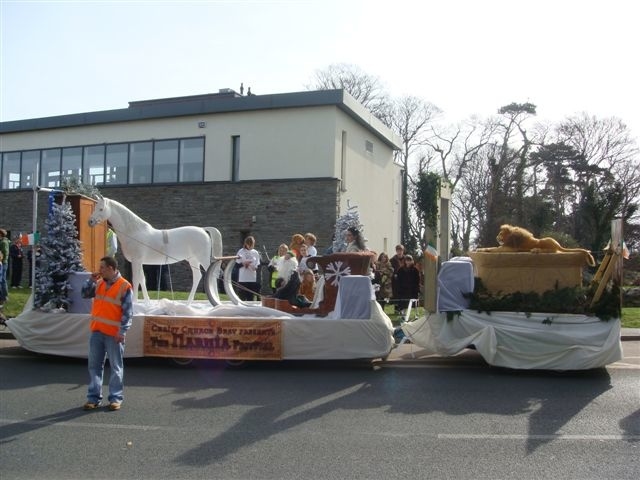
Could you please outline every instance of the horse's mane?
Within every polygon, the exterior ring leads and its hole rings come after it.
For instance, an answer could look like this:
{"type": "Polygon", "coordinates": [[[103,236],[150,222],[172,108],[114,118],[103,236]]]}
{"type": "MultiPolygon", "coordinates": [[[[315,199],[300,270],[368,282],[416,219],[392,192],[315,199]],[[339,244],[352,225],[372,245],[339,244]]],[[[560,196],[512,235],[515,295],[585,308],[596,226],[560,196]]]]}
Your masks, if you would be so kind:
{"type": "Polygon", "coordinates": [[[150,224],[138,216],[126,207],[120,203],[114,200],[110,199],[106,199],[104,200],[110,202],[110,209],[117,209],[120,215],[122,220],[127,227],[129,231],[134,231],[143,228],[153,228],[150,224]]]}

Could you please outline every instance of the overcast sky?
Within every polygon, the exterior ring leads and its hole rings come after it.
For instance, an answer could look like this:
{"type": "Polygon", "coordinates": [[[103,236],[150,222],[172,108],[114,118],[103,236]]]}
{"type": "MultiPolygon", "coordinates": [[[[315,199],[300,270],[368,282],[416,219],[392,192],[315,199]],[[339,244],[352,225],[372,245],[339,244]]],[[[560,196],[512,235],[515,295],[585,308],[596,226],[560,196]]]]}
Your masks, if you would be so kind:
{"type": "Polygon", "coordinates": [[[416,95],[442,108],[450,121],[458,121],[475,114],[485,117],[511,102],[532,102],[538,106],[538,118],[554,121],[583,111],[599,117],[617,116],[629,126],[636,140],[640,135],[640,9],[634,0],[421,0],[358,0],[96,1],[58,1],[0,0],[0,121],[15,120],[128,107],[128,101],[218,92],[222,88],[239,89],[241,81],[256,94],[286,93],[306,90],[315,71],[334,63],[350,63],[379,78],[393,96],[416,95]]]}

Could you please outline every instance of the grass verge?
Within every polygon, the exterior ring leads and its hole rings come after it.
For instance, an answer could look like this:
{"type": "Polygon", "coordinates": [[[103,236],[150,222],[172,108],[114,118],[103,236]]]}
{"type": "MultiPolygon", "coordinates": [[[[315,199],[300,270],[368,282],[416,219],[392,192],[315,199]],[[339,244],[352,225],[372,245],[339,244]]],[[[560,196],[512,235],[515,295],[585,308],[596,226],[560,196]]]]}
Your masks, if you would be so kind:
{"type": "MultiPolygon", "coordinates": [[[[9,297],[4,307],[3,312],[7,318],[15,317],[21,313],[29,297],[31,290],[26,288],[9,288],[9,297]]],[[[640,328],[640,307],[627,307],[622,309],[622,328],[640,328]]],[[[186,300],[188,297],[188,292],[183,292],[157,291],[148,293],[152,299],[166,298],[176,300],[186,300]]],[[[395,313],[392,305],[388,305],[383,308],[392,321],[394,325],[398,325],[402,321],[402,316],[395,313]]],[[[207,300],[206,293],[196,292],[195,300],[207,300]]],[[[424,309],[420,307],[416,313],[417,317],[424,315],[424,309]]],[[[221,295],[222,300],[227,297],[221,295]]],[[[416,317],[412,314],[412,319],[416,317]]]]}

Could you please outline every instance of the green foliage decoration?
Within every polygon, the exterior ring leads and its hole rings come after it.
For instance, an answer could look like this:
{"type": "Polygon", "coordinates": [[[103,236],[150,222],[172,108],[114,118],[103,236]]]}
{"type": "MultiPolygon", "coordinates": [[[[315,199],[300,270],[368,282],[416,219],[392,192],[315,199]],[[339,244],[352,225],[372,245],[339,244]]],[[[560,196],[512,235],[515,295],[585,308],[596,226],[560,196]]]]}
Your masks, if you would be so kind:
{"type": "MultiPolygon", "coordinates": [[[[535,292],[516,292],[508,294],[493,294],[487,291],[480,278],[476,277],[474,292],[469,296],[470,302],[469,309],[490,314],[495,311],[523,312],[528,315],[532,312],[567,314],[575,314],[595,316],[605,321],[615,318],[621,318],[620,289],[615,285],[611,285],[606,288],[598,302],[592,307],[591,303],[595,293],[596,285],[572,287],[556,288],[546,291],[542,295],[535,292]]],[[[550,324],[551,320],[547,317],[543,323],[550,324]]]]}
{"type": "Polygon", "coordinates": [[[422,172],[416,185],[415,202],[417,208],[424,218],[425,226],[435,231],[438,224],[438,201],[440,194],[441,177],[437,174],[432,172],[426,173],[422,172]]]}
{"type": "Polygon", "coordinates": [[[95,198],[99,191],[94,185],[82,183],[76,176],[67,177],[62,180],[60,189],[68,195],[75,194],[83,195],[91,198],[95,198]]]}

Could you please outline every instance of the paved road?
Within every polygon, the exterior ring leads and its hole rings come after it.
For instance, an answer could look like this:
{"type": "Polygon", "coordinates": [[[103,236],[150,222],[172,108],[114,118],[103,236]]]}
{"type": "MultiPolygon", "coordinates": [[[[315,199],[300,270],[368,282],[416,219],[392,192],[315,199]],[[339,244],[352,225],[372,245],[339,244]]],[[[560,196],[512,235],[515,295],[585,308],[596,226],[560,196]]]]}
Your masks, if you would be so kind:
{"type": "Polygon", "coordinates": [[[514,371],[486,366],[473,351],[452,359],[391,359],[387,363],[335,362],[264,362],[234,371],[216,362],[198,362],[186,369],[163,359],[129,359],[126,372],[126,399],[121,412],[79,410],[86,391],[85,361],[31,354],[18,348],[0,344],[0,478],[5,479],[202,479],[392,479],[396,478],[477,479],[516,478],[635,479],[640,468],[640,342],[624,342],[625,359],[605,369],[568,373],[514,371]]]}

